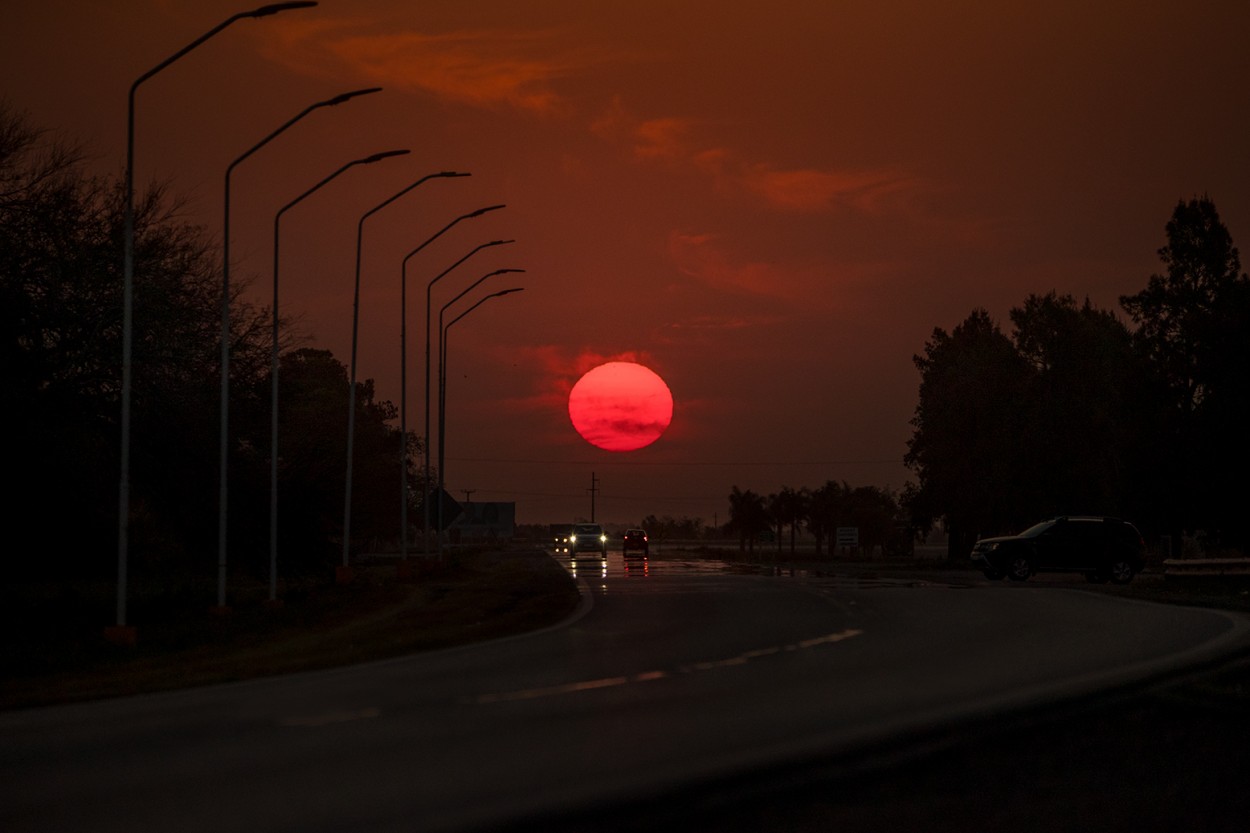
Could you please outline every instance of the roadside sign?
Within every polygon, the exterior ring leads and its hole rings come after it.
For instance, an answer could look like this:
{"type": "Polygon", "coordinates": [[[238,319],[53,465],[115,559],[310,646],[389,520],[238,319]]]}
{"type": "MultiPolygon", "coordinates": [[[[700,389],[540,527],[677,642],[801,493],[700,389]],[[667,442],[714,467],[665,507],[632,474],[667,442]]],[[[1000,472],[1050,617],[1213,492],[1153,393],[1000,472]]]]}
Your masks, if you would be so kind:
{"type": "Polygon", "coordinates": [[[838,527],[836,530],[835,544],[840,548],[858,548],[859,544],[859,536],[857,527],[838,527]]]}
{"type": "Polygon", "coordinates": [[[463,511],[463,506],[444,490],[441,494],[442,518],[441,524],[438,517],[439,495],[438,489],[429,493],[428,498],[430,502],[430,514],[431,527],[440,530],[445,530],[460,517],[463,511]]]}

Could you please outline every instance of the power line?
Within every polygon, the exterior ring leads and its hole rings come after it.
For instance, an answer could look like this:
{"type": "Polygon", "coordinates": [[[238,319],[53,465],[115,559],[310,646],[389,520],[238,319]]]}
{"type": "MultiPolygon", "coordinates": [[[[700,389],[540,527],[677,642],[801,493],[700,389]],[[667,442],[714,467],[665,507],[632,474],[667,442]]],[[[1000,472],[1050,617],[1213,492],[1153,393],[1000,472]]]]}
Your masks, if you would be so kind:
{"type": "MultiPolygon", "coordinates": [[[[727,495],[681,496],[617,494],[609,493],[604,493],[602,489],[597,489],[601,496],[610,502],[617,501],[652,502],[688,502],[727,501],[727,495]]],[[[490,490],[479,490],[489,496],[509,498],[539,498],[579,500],[585,496],[572,493],[549,493],[521,492],[504,489],[490,490]]]]}
{"type": "MultiPolygon", "coordinates": [[[[775,467],[826,466],[859,465],[904,464],[903,457],[893,458],[849,460],[760,461],[614,461],[605,465],[613,466],[656,467],[775,467]]],[[[602,461],[533,459],[515,458],[510,459],[496,458],[463,457],[459,458],[449,458],[456,462],[467,462],[501,464],[531,464],[549,466],[601,466],[606,464],[602,461]]]]}

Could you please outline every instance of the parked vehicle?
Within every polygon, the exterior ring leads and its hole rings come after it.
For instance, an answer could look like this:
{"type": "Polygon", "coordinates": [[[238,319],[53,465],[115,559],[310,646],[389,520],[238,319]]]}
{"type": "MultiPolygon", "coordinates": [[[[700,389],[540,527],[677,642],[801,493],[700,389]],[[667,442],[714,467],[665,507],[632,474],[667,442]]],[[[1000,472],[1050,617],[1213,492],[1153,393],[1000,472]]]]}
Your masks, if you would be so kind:
{"type": "Polygon", "coordinates": [[[990,579],[1008,578],[1018,581],[1025,581],[1035,572],[1080,572],[1090,581],[1126,584],[1144,567],[1145,547],[1141,534],[1132,524],[1117,518],[1097,516],[1064,516],[1041,522],[1017,535],[987,538],[977,541],[972,550],[971,559],[990,579]]]}

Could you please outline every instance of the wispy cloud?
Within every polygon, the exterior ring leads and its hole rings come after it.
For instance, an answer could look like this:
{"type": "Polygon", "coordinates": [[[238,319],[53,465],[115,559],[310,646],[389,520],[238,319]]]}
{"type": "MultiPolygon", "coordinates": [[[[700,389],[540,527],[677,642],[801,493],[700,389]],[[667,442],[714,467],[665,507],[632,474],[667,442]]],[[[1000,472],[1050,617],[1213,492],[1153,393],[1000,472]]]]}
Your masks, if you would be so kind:
{"type": "MultiPolygon", "coordinates": [[[[710,288],[741,295],[797,300],[808,296],[817,283],[830,283],[831,276],[816,265],[771,262],[743,259],[725,245],[719,235],[674,231],[669,234],[668,249],[671,259],[682,274],[710,288]]],[[[738,318],[740,324],[746,320],[738,318]]]]}
{"type": "Polygon", "coordinates": [[[765,162],[750,160],[729,148],[699,141],[701,124],[697,120],[675,116],[643,119],[632,116],[619,98],[615,98],[592,124],[592,132],[602,138],[627,144],[634,158],[644,162],[694,170],[708,177],[722,193],[748,195],[777,210],[798,213],[817,213],[843,207],[867,213],[880,213],[902,204],[923,185],[917,178],[895,168],[857,169],[788,168],[765,162]]]}
{"type": "Polygon", "coordinates": [[[858,171],[833,171],[813,169],[778,169],[768,164],[755,164],[741,167],[736,172],[737,179],[746,190],[759,196],[774,207],[800,212],[817,212],[839,205],[847,205],[865,212],[875,213],[884,209],[890,197],[903,194],[918,185],[914,179],[900,172],[888,170],[858,171]]]}
{"type": "Polygon", "coordinates": [[[721,332],[747,329],[765,324],[773,324],[780,321],[779,316],[764,316],[750,317],[743,315],[724,316],[706,315],[696,315],[688,318],[672,322],[667,325],[668,329],[674,331],[697,332],[721,332]]]}
{"type": "Polygon", "coordinates": [[[384,86],[425,92],[442,98],[481,107],[506,106],[543,114],[558,111],[564,105],[557,87],[560,81],[604,60],[586,47],[567,45],[569,40],[557,31],[508,31],[489,29],[429,33],[408,29],[376,31],[373,24],[350,17],[291,22],[280,30],[280,37],[267,41],[269,57],[297,70],[313,67],[341,76],[346,74],[384,86]]]}
{"type": "Polygon", "coordinates": [[[668,238],[668,253],[677,270],[697,286],[746,299],[751,302],[747,309],[719,315],[698,315],[671,323],[667,329],[695,334],[701,331],[742,329],[772,326],[782,323],[798,308],[829,310],[854,308],[885,283],[895,280],[901,265],[892,259],[864,260],[840,260],[820,255],[807,259],[760,261],[745,256],[720,234],[671,231],[668,238]],[[768,300],[782,303],[776,306],[759,302],[768,300]]]}
{"type": "MultiPolygon", "coordinates": [[[[376,22],[350,17],[326,17],[285,20],[274,36],[260,42],[271,58],[299,71],[314,67],[321,73],[425,94],[479,108],[506,107],[537,115],[570,115],[574,105],[561,94],[562,83],[582,80],[591,70],[626,57],[569,37],[569,32],[555,29],[518,30],[480,29],[433,33],[406,27],[378,30],[376,22]]],[[[707,131],[701,121],[683,116],[641,117],[632,113],[616,95],[586,125],[591,134],[622,145],[639,163],[685,168],[706,176],[721,194],[746,196],[776,211],[813,214],[840,208],[879,214],[901,207],[922,183],[900,169],[846,169],[784,166],[748,158],[735,150],[705,140],[707,131]]]]}
{"type": "Polygon", "coordinates": [[[639,123],[633,129],[634,141],[634,155],[641,159],[656,159],[674,161],[688,161],[690,156],[689,139],[693,124],[690,120],[676,118],[649,119],[639,123]]]}
{"type": "Polygon", "coordinates": [[[582,375],[601,364],[614,361],[639,363],[649,367],[657,365],[653,356],[640,351],[604,352],[587,348],[573,349],[564,345],[547,344],[521,347],[509,347],[504,358],[533,371],[532,376],[541,380],[541,387],[524,400],[512,400],[511,404],[522,410],[564,409],[573,386],[582,375]]]}

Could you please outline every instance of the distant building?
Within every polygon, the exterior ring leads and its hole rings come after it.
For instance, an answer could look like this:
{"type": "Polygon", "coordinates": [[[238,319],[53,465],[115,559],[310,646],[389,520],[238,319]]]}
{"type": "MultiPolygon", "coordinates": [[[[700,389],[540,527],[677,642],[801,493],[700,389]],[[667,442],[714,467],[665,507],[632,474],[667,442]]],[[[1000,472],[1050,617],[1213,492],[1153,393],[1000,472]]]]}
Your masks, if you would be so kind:
{"type": "Polygon", "coordinates": [[[448,532],[452,544],[472,545],[510,542],[515,532],[515,502],[463,502],[461,504],[462,514],[450,525],[448,532]]]}

